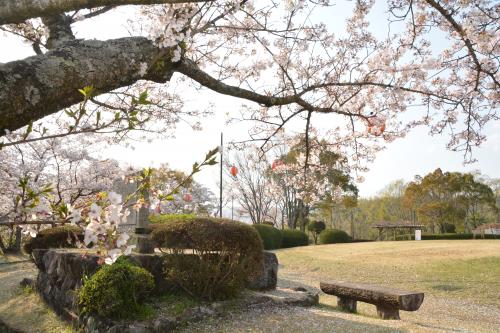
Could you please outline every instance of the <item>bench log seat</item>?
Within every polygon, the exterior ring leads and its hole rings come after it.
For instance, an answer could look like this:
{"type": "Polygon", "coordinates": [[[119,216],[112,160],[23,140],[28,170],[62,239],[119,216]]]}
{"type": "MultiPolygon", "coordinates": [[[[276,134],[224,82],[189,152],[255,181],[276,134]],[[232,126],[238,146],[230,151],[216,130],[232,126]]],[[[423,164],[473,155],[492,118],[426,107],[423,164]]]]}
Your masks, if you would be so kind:
{"type": "Polygon", "coordinates": [[[383,319],[400,319],[399,314],[399,310],[410,311],[415,311],[419,309],[424,299],[424,293],[406,291],[402,290],[363,284],[353,283],[348,283],[341,281],[331,281],[329,282],[320,282],[320,287],[323,292],[330,295],[334,295],[338,297],[338,307],[349,312],[356,312],[356,303],[359,301],[376,305],[379,317],[383,319]]]}

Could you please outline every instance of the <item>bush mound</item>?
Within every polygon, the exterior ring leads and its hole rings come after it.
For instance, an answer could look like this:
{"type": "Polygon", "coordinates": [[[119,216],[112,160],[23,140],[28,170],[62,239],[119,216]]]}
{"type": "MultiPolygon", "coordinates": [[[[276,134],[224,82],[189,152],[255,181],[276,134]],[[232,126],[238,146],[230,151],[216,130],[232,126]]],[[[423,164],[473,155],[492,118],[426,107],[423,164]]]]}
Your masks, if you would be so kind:
{"type": "Polygon", "coordinates": [[[79,292],[79,303],[82,313],[96,314],[103,317],[118,318],[128,318],[138,316],[142,311],[141,303],[154,288],[154,279],[151,273],[144,269],[131,263],[125,259],[120,258],[118,261],[111,265],[105,265],[96,272],[93,276],[88,279],[84,280],[83,286],[79,292]]]}
{"type": "Polygon", "coordinates": [[[303,232],[299,230],[298,230],[285,229],[281,231],[282,235],[282,243],[281,247],[283,248],[287,248],[301,246],[307,246],[309,243],[309,239],[306,233],[303,232]]]}
{"type": "Polygon", "coordinates": [[[34,238],[30,237],[24,244],[24,250],[27,254],[31,254],[34,249],[64,248],[76,248],[77,241],[83,241],[83,230],[77,226],[69,225],[60,226],[41,230],[34,238]]]}
{"type": "Polygon", "coordinates": [[[194,219],[177,220],[154,229],[151,238],[162,251],[169,253],[165,259],[165,270],[167,280],[173,283],[192,296],[208,300],[223,299],[235,296],[243,287],[246,279],[255,275],[260,271],[263,259],[263,247],[262,242],[257,231],[247,224],[226,219],[206,218],[198,218],[194,219]]]}
{"type": "Polygon", "coordinates": [[[321,244],[345,243],[351,242],[351,237],[345,232],[341,230],[335,229],[326,229],[320,233],[319,239],[321,244]]]}
{"type": "Polygon", "coordinates": [[[252,226],[257,230],[263,242],[264,249],[267,250],[280,249],[282,242],[282,234],[279,229],[278,229],[273,226],[266,224],[256,224],[252,226]]]}

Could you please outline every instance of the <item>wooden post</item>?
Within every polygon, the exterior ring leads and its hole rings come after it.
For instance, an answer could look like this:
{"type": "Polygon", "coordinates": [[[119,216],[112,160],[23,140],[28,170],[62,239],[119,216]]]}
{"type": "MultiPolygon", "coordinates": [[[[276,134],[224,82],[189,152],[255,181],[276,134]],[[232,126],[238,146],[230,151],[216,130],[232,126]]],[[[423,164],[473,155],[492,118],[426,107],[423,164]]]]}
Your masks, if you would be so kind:
{"type": "Polygon", "coordinates": [[[378,316],[382,319],[400,320],[399,311],[397,307],[393,307],[382,305],[376,305],[377,312],[378,316]]]}
{"type": "Polygon", "coordinates": [[[337,305],[341,310],[349,312],[354,313],[357,311],[357,302],[356,300],[344,297],[337,297],[337,305]]]}

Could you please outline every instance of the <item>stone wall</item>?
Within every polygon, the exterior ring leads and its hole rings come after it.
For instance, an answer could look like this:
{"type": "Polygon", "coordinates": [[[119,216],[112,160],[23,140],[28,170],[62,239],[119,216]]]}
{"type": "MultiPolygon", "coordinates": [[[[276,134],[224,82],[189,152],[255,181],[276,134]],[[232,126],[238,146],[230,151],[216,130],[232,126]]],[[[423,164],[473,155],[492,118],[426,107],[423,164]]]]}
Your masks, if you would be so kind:
{"type": "MultiPolygon", "coordinates": [[[[39,270],[36,287],[43,299],[60,314],[65,316],[74,317],[78,311],[76,292],[82,285],[82,281],[85,276],[90,277],[98,270],[98,256],[75,249],[54,249],[46,250],[38,249],[33,251],[34,261],[39,270]]],[[[162,293],[174,287],[164,279],[163,256],[159,254],[132,254],[129,259],[150,272],[155,277],[155,293],[162,293]]],[[[275,253],[265,252],[264,261],[261,272],[258,277],[251,281],[247,281],[249,288],[263,290],[276,288],[278,263],[275,253]]]]}

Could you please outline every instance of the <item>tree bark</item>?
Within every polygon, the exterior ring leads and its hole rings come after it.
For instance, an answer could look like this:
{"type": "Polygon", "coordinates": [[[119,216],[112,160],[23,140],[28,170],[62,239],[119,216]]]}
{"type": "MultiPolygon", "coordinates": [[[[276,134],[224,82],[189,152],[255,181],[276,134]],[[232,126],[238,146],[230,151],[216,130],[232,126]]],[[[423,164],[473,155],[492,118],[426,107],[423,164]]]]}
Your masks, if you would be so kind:
{"type": "Polygon", "coordinates": [[[141,37],[129,37],[105,41],[91,40],[79,40],[71,41],[45,54],[7,63],[0,66],[0,135],[3,135],[5,130],[16,130],[32,122],[82,101],[83,97],[78,91],[86,86],[92,86],[98,95],[118,88],[128,86],[141,79],[151,80],[157,82],[167,82],[171,77],[172,73],[171,50],[158,48],[148,39],[141,37]],[[142,77],[141,68],[146,64],[148,69],[146,74],[142,77]]]}

